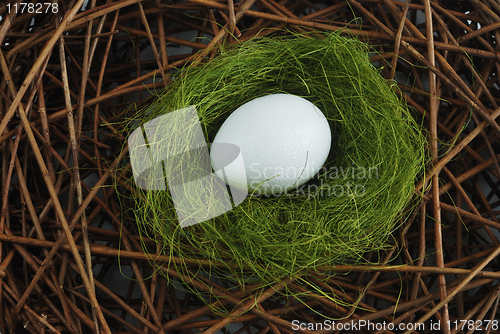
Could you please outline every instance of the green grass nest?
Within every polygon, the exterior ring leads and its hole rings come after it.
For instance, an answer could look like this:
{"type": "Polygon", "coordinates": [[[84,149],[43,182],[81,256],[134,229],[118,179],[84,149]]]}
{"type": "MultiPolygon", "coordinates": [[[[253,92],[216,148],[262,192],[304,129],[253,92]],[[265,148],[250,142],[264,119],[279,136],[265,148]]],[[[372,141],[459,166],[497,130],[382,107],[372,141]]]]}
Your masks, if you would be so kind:
{"type": "MultiPolygon", "coordinates": [[[[232,111],[252,99],[274,93],[286,93],[301,96],[321,109],[331,124],[333,139],[331,153],[320,176],[305,184],[306,191],[297,191],[293,196],[259,197],[250,196],[230,212],[196,225],[181,229],[168,191],[148,191],[134,187],[135,217],[142,234],[159,242],[164,254],[180,258],[181,262],[160,263],[181,272],[195,261],[203,262],[204,271],[240,284],[257,281],[269,283],[313,269],[324,268],[337,264],[359,262],[367,252],[380,250],[388,245],[391,234],[404,216],[403,211],[410,205],[416,180],[420,177],[426,162],[424,150],[424,136],[403,102],[396,96],[394,84],[384,80],[369,59],[369,47],[357,39],[344,37],[334,33],[309,37],[296,35],[270,38],[256,38],[236,46],[223,46],[216,57],[202,65],[183,69],[152,104],[137,111],[132,121],[144,123],[165,113],[195,104],[208,143],[212,141],[220,126],[232,111]]],[[[166,135],[163,140],[174,140],[166,135]]]]}

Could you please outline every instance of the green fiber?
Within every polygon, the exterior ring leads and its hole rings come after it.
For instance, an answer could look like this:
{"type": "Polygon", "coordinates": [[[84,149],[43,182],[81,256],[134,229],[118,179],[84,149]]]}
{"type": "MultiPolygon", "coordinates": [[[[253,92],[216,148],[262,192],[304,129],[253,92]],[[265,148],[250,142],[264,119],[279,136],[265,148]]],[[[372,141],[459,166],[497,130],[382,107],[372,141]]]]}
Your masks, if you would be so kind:
{"type": "MultiPolygon", "coordinates": [[[[216,57],[204,64],[183,69],[154,103],[136,112],[132,121],[144,123],[162,114],[191,105],[196,106],[208,143],[213,140],[219,128],[230,113],[243,104],[255,98],[274,93],[288,93],[303,97],[321,109],[331,124],[333,139],[331,153],[320,175],[300,189],[278,197],[250,197],[231,211],[202,223],[181,229],[168,191],[147,191],[135,187],[133,193],[135,218],[142,234],[160,243],[163,254],[187,260],[213,263],[203,267],[204,271],[241,285],[253,282],[273,283],[282,279],[337,264],[362,262],[365,253],[386,248],[391,243],[391,234],[405,218],[403,211],[414,203],[414,185],[423,172],[426,161],[424,145],[425,139],[404,103],[397,97],[395,84],[384,79],[370,61],[368,46],[356,39],[344,37],[336,33],[308,37],[295,35],[284,37],[256,38],[236,46],[223,46],[216,57]]],[[[156,263],[152,262],[188,275],[197,271],[184,262],[156,263]]],[[[166,134],[163,141],[175,140],[166,134]]],[[[130,184],[134,181],[130,173],[130,184]]]]}

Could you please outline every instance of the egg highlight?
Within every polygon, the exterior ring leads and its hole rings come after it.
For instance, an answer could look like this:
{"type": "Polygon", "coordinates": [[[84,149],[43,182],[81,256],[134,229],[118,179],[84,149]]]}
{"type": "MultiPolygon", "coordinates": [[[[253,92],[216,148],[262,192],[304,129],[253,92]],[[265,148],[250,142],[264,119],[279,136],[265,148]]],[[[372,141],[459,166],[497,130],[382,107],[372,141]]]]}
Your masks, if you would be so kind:
{"type": "Polygon", "coordinates": [[[329,154],[331,146],[331,133],[329,123],[321,111],[312,103],[301,97],[288,94],[273,94],[254,99],[240,106],[228,117],[218,131],[212,144],[232,144],[238,146],[243,164],[228,164],[227,154],[224,150],[225,145],[213,145],[210,154],[212,167],[216,175],[229,185],[247,191],[253,195],[280,195],[291,189],[302,185],[316,175],[324,164],[329,154]]]}

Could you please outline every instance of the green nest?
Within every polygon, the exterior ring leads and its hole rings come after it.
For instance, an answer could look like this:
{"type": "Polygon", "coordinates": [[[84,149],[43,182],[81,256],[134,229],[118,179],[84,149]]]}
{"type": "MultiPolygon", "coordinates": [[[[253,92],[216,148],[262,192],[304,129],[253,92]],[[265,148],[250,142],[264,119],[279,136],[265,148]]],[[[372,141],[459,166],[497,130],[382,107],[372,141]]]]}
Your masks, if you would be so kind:
{"type": "MultiPolygon", "coordinates": [[[[254,39],[236,46],[223,46],[217,57],[201,65],[184,69],[153,103],[135,113],[133,121],[144,123],[166,113],[195,104],[208,143],[212,142],[221,124],[237,108],[250,100],[270,94],[285,93],[301,96],[321,109],[330,123],[333,137],[331,153],[324,167],[317,176],[304,185],[281,196],[248,196],[245,201],[231,211],[196,225],[181,229],[169,191],[144,190],[134,185],[135,217],[142,234],[157,241],[161,245],[163,253],[181,260],[168,263],[154,263],[189,274],[188,267],[197,262],[207,272],[240,284],[259,281],[267,284],[312,270],[324,270],[337,264],[359,262],[367,252],[380,250],[389,246],[391,234],[405,218],[405,209],[411,206],[416,179],[420,177],[426,162],[424,151],[424,136],[405,105],[395,94],[396,86],[382,78],[378,70],[371,64],[368,46],[356,39],[343,37],[338,34],[322,34],[315,37],[293,36],[254,39]]],[[[166,146],[176,140],[167,134],[162,137],[166,146]]]]}

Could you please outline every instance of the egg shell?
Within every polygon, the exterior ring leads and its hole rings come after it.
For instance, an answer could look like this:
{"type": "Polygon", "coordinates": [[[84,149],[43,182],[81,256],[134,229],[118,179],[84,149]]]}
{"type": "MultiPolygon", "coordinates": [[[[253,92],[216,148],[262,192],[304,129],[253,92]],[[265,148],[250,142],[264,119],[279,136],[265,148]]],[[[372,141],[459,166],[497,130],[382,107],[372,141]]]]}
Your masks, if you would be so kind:
{"type": "Polygon", "coordinates": [[[214,144],[223,143],[233,144],[239,147],[244,166],[227,164],[226,153],[219,150],[215,144],[210,154],[212,166],[216,174],[228,184],[237,188],[247,190],[255,195],[279,195],[292,188],[302,185],[313,177],[320,169],[328,157],[331,145],[331,133],[329,123],[321,111],[312,103],[301,97],[288,94],[274,94],[254,99],[242,105],[229,116],[220,128],[214,139],[214,144]]]}

